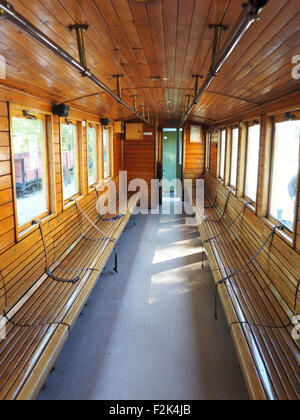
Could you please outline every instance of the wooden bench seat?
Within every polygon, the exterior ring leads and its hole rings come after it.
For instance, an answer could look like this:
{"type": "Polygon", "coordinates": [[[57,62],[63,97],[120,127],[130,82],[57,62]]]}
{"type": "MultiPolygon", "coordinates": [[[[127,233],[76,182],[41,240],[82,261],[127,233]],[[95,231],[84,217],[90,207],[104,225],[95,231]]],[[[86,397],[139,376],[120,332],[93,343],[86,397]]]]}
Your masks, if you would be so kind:
{"type": "MultiPolygon", "coordinates": [[[[295,301],[299,275],[300,260],[299,255],[289,249],[287,244],[276,233],[256,259],[235,276],[217,288],[230,326],[233,339],[251,398],[256,399],[298,400],[300,396],[300,342],[291,338],[294,325],[290,322],[295,315],[300,314],[299,295],[295,301]]],[[[199,228],[203,241],[219,235],[217,239],[209,241],[204,244],[216,283],[239,270],[252,258],[269,236],[272,229],[231,193],[228,198],[229,190],[219,185],[208,175],[206,179],[207,198],[204,223],[199,218],[199,228]]]]}
{"type": "MultiPolygon", "coordinates": [[[[17,248],[21,259],[26,255],[29,265],[16,275],[16,260],[10,260],[11,251],[7,253],[6,266],[1,270],[5,288],[0,284],[2,304],[7,310],[6,340],[0,341],[0,399],[32,399],[36,397],[70,332],[88,299],[108,259],[115,248],[116,243],[107,239],[103,239],[100,234],[80,213],[74,204],[66,213],[42,225],[49,260],[54,275],[67,280],[79,276],[80,280],[75,283],[53,281],[45,272],[46,259],[44,250],[42,256],[38,251],[41,246],[43,250],[43,241],[41,232],[37,231],[35,237],[38,239],[30,253],[23,244],[23,249],[17,248]],[[36,265],[41,275],[33,279],[30,289],[27,283],[36,265]]],[[[117,242],[131,216],[131,212],[121,218],[114,221],[100,220],[96,211],[96,195],[92,199],[82,200],[80,204],[85,212],[97,225],[105,233],[117,242]]],[[[0,259],[3,268],[5,259],[0,259]]]]}

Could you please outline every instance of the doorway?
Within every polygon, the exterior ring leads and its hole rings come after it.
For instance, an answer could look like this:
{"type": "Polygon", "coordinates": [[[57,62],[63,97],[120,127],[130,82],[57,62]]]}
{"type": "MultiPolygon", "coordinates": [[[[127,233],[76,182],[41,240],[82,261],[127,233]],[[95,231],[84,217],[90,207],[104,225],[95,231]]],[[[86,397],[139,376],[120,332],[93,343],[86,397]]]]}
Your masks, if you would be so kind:
{"type": "Polygon", "coordinates": [[[163,194],[171,196],[176,197],[180,194],[180,191],[176,191],[176,179],[182,180],[183,158],[183,129],[175,128],[164,128],[163,131],[163,194]]]}

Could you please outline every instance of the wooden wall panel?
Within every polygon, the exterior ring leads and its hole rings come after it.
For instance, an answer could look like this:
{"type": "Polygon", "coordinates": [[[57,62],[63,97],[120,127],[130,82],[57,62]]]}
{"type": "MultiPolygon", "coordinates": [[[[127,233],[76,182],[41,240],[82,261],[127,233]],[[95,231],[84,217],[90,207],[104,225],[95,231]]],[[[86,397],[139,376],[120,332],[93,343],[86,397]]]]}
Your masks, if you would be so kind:
{"type": "Polygon", "coordinates": [[[214,177],[217,177],[218,165],[218,142],[211,142],[210,149],[210,162],[209,166],[210,172],[214,177]]]}
{"type": "Polygon", "coordinates": [[[128,173],[128,182],[134,179],[140,178],[146,181],[148,185],[149,191],[149,200],[151,196],[151,180],[155,178],[155,137],[154,128],[144,124],[144,133],[148,133],[152,132],[154,135],[144,135],[143,140],[137,141],[124,141],[124,156],[125,168],[128,173]]]}
{"type": "MultiPolygon", "coordinates": [[[[12,174],[11,149],[9,127],[8,105],[7,101],[30,109],[51,112],[52,102],[43,101],[30,95],[1,87],[0,92],[0,271],[9,283],[8,290],[10,295],[9,306],[22,296],[25,291],[45,272],[45,254],[38,227],[34,227],[26,234],[17,239],[14,212],[14,199],[12,174]]],[[[60,120],[57,116],[52,116],[52,133],[53,167],[55,171],[55,196],[56,214],[50,215],[49,222],[45,224],[45,230],[51,228],[54,239],[57,243],[56,259],[78,235],[78,214],[73,204],[65,209],[63,205],[61,155],[60,120]]],[[[83,165],[84,187],[87,193],[87,151],[86,130],[83,126],[82,135],[82,142],[80,150],[80,158],[83,165]]],[[[114,163],[117,173],[122,166],[122,147],[120,135],[115,135],[114,140],[114,163]]],[[[80,121],[99,121],[100,116],[95,117],[95,115],[71,109],[70,118],[80,121]]],[[[82,199],[83,205],[96,198],[93,190],[82,199]]],[[[3,285],[0,283],[0,308],[3,303],[3,285]]]]}
{"type": "Polygon", "coordinates": [[[201,143],[190,143],[190,132],[191,130],[190,125],[186,125],[185,130],[184,161],[184,168],[183,179],[190,179],[194,180],[199,179],[203,175],[205,168],[205,148],[206,148],[204,132],[203,131],[202,139],[201,143]]]}

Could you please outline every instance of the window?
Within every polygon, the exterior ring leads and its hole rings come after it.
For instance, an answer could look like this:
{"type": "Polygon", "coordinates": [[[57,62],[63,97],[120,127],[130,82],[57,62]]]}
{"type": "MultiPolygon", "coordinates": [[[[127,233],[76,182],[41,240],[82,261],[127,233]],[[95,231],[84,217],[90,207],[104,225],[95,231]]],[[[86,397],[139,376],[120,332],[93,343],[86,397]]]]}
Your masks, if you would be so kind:
{"type": "Polygon", "coordinates": [[[210,167],[210,158],[211,142],[211,132],[209,131],[207,132],[206,149],[206,170],[209,171],[210,167]]]}
{"type": "Polygon", "coordinates": [[[299,165],[299,153],[300,131],[300,120],[290,121],[280,122],[275,124],[275,132],[273,154],[273,160],[271,184],[270,211],[270,215],[284,225],[288,230],[293,231],[295,220],[297,188],[299,165]]]}
{"type": "Polygon", "coordinates": [[[190,143],[201,143],[202,141],[202,128],[201,126],[193,125],[191,127],[190,139],[190,143]]]}
{"type": "Polygon", "coordinates": [[[18,228],[21,230],[25,229],[31,225],[33,220],[38,218],[45,217],[49,212],[48,174],[47,169],[47,150],[45,128],[45,115],[30,114],[25,111],[14,110],[12,116],[12,135],[14,162],[14,170],[16,197],[16,208],[18,228]]]}
{"type": "Polygon", "coordinates": [[[69,121],[65,120],[67,121],[61,125],[62,156],[63,176],[63,192],[64,202],[79,194],[79,182],[78,159],[78,142],[77,129],[76,122],[69,121]]]}
{"type": "Polygon", "coordinates": [[[231,152],[231,162],[230,181],[230,185],[234,188],[236,188],[237,184],[237,177],[238,157],[239,137],[239,128],[233,128],[232,131],[231,152]]]}
{"type": "Polygon", "coordinates": [[[104,175],[104,179],[109,178],[111,175],[111,161],[110,138],[110,134],[109,129],[105,128],[103,130],[103,157],[104,175]]]}
{"type": "Polygon", "coordinates": [[[98,174],[97,165],[98,161],[97,156],[98,156],[97,143],[97,128],[91,124],[90,124],[87,129],[87,137],[88,159],[88,183],[89,187],[90,187],[96,184],[98,180],[98,174]]]}
{"type": "Polygon", "coordinates": [[[223,180],[224,180],[225,174],[225,163],[226,145],[226,129],[222,129],[221,132],[220,151],[220,162],[219,177],[223,180]]]}
{"type": "Polygon", "coordinates": [[[246,160],[245,190],[245,196],[254,202],[256,202],[257,194],[258,175],[259,165],[260,136],[260,124],[255,124],[248,127],[247,149],[246,160]]]}

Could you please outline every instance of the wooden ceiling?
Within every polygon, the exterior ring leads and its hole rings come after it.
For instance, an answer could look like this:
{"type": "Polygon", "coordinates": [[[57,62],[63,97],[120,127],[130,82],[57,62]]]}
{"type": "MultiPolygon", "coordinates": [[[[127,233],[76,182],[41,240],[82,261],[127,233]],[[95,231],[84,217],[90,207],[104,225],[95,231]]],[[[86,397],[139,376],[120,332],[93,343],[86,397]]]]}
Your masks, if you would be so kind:
{"type": "MultiPolygon", "coordinates": [[[[76,23],[89,24],[89,29],[85,36],[86,52],[89,69],[111,89],[115,91],[116,83],[112,76],[116,74],[125,74],[122,82],[124,100],[132,105],[131,95],[138,94],[138,105],[144,104],[153,117],[180,119],[187,100],[186,95],[193,94],[194,84],[193,74],[207,75],[210,67],[214,32],[208,28],[208,24],[222,23],[232,28],[239,18],[244,0],[156,0],[147,4],[130,0],[13,0],[9,1],[17,11],[74,57],[78,58],[76,35],[68,30],[68,25],[76,23]],[[152,81],[151,76],[169,77],[167,81],[152,81]]],[[[254,23],[190,116],[195,121],[212,124],[299,89],[299,81],[291,79],[292,57],[300,54],[300,0],[269,0],[260,21],[254,23]]],[[[7,80],[0,80],[0,85],[9,85],[57,102],[69,101],[72,106],[115,119],[127,119],[132,117],[129,111],[121,107],[86,78],[82,77],[50,52],[6,21],[0,19],[0,53],[7,60],[7,80]]],[[[230,30],[222,34],[222,44],[227,40],[230,30]]]]}

